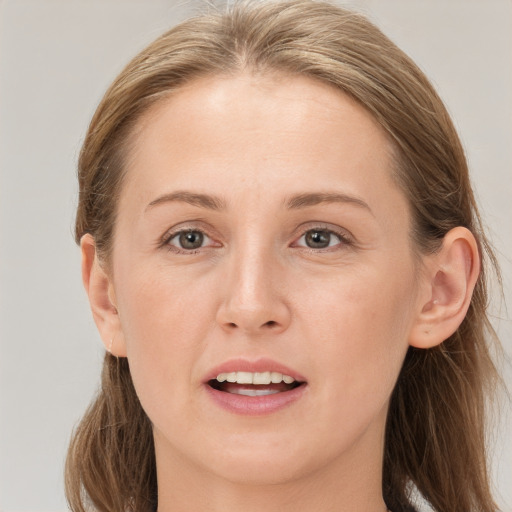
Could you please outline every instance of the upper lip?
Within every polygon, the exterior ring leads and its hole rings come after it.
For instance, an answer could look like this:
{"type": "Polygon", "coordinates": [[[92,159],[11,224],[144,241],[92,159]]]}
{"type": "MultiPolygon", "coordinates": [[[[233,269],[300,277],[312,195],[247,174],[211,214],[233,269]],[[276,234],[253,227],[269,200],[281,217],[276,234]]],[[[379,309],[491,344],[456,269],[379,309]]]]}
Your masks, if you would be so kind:
{"type": "Polygon", "coordinates": [[[270,371],[271,372],[278,372],[291,377],[298,382],[305,382],[306,380],[301,374],[283,364],[268,358],[260,358],[253,360],[242,358],[235,358],[226,361],[215,367],[210,370],[205,377],[205,382],[215,379],[221,373],[227,373],[240,371],[253,373],[270,371]]]}

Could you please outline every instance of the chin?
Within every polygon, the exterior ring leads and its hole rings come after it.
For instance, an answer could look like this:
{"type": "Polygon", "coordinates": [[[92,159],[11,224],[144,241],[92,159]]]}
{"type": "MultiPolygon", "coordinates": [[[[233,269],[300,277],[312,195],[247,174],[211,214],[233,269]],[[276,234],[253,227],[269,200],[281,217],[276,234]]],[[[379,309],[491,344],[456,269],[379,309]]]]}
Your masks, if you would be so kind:
{"type": "Polygon", "coordinates": [[[204,451],[201,460],[204,469],[233,484],[258,486],[283,485],[299,480],[320,470],[323,466],[331,464],[337,455],[326,443],[305,443],[305,437],[289,436],[284,439],[277,431],[274,435],[254,436],[250,438],[232,440],[228,443],[220,443],[209,451],[204,451]],[[209,457],[204,457],[204,453],[209,453],[209,457]]]}
{"type": "Polygon", "coordinates": [[[257,486],[284,485],[300,479],[313,471],[313,467],[312,461],[307,461],[301,458],[291,457],[284,459],[280,459],[267,455],[263,457],[258,457],[253,454],[252,457],[235,457],[227,459],[224,464],[218,465],[213,469],[219,477],[234,484],[257,486]]]}

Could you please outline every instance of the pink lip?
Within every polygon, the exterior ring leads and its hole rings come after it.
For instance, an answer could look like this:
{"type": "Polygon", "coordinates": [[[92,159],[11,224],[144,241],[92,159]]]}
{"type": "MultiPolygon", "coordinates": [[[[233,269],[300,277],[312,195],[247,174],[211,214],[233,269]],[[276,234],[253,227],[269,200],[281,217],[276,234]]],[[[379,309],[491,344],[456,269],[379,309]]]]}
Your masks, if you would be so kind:
{"type": "Polygon", "coordinates": [[[262,358],[254,361],[250,361],[245,359],[235,359],[227,361],[211,370],[207,375],[204,381],[204,387],[212,401],[217,405],[230,412],[242,415],[262,415],[274,413],[290,405],[300,399],[304,394],[307,385],[305,382],[306,379],[295,371],[281,364],[266,358],[262,358]],[[293,377],[296,381],[304,383],[303,384],[291,390],[274,394],[254,397],[229,393],[217,390],[208,385],[209,381],[216,378],[219,373],[227,373],[235,371],[259,372],[270,371],[278,372],[293,377]]]}

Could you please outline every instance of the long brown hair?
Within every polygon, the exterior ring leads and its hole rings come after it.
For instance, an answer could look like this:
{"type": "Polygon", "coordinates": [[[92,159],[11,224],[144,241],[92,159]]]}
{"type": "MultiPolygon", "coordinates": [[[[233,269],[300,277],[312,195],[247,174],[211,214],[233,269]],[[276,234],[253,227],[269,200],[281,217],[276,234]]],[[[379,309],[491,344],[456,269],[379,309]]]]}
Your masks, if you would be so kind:
{"type": "MultiPolygon", "coordinates": [[[[295,0],[291,1],[237,2],[224,10],[193,17],[164,34],[131,61],[107,91],[92,120],[79,159],[80,196],[76,220],[76,240],[91,232],[107,266],[115,225],[116,207],[123,180],[123,164],[137,120],[148,108],[184,84],[201,76],[237,74],[243,69],[259,73],[276,71],[305,76],[328,83],[354,98],[373,115],[394,142],[396,153],[395,178],[409,201],[413,219],[413,243],[420,255],[437,249],[445,233],[458,225],[470,229],[477,239],[483,261],[482,270],[466,317],[457,332],[437,347],[426,350],[410,348],[390,402],[386,432],[383,468],[383,496],[388,507],[395,512],[409,509],[413,501],[411,493],[415,488],[437,512],[491,512],[496,510],[489,488],[485,441],[486,400],[497,375],[489,353],[489,342],[493,334],[486,312],[488,297],[485,271],[499,269],[484,234],[471,186],[464,151],[443,103],[419,68],[369,21],[360,15],[321,1],[295,0]]],[[[157,504],[157,484],[151,425],[138,400],[131,380],[128,360],[105,356],[101,390],[76,429],[69,450],[66,468],[67,497],[73,512],[84,512],[90,504],[100,512],[155,511],[157,504]]]]}

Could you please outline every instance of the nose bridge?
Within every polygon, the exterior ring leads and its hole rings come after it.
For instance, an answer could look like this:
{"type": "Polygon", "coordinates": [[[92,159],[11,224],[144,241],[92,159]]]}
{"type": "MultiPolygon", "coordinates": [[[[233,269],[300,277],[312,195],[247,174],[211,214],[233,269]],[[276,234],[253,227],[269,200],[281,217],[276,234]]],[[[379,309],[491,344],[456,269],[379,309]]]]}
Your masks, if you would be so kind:
{"type": "Polygon", "coordinates": [[[241,240],[232,247],[227,264],[226,289],[224,300],[219,309],[218,320],[224,327],[232,330],[238,328],[247,332],[259,332],[269,330],[281,330],[287,327],[290,314],[282,290],[279,284],[279,276],[283,277],[284,270],[276,254],[272,243],[269,239],[252,237],[252,239],[241,240]]]}
{"type": "Polygon", "coordinates": [[[231,293],[232,299],[237,302],[239,307],[250,309],[259,306],[261,307],[265,301],[269,299],[271,294],[272,268],[275,262],[270,261],[272,258],[269,250],[260,243],[254,242],[247,242],[244,247],[240,247],[233,255],[232,265],[233,267],[232,283],[233,287],[231,293]]]}

